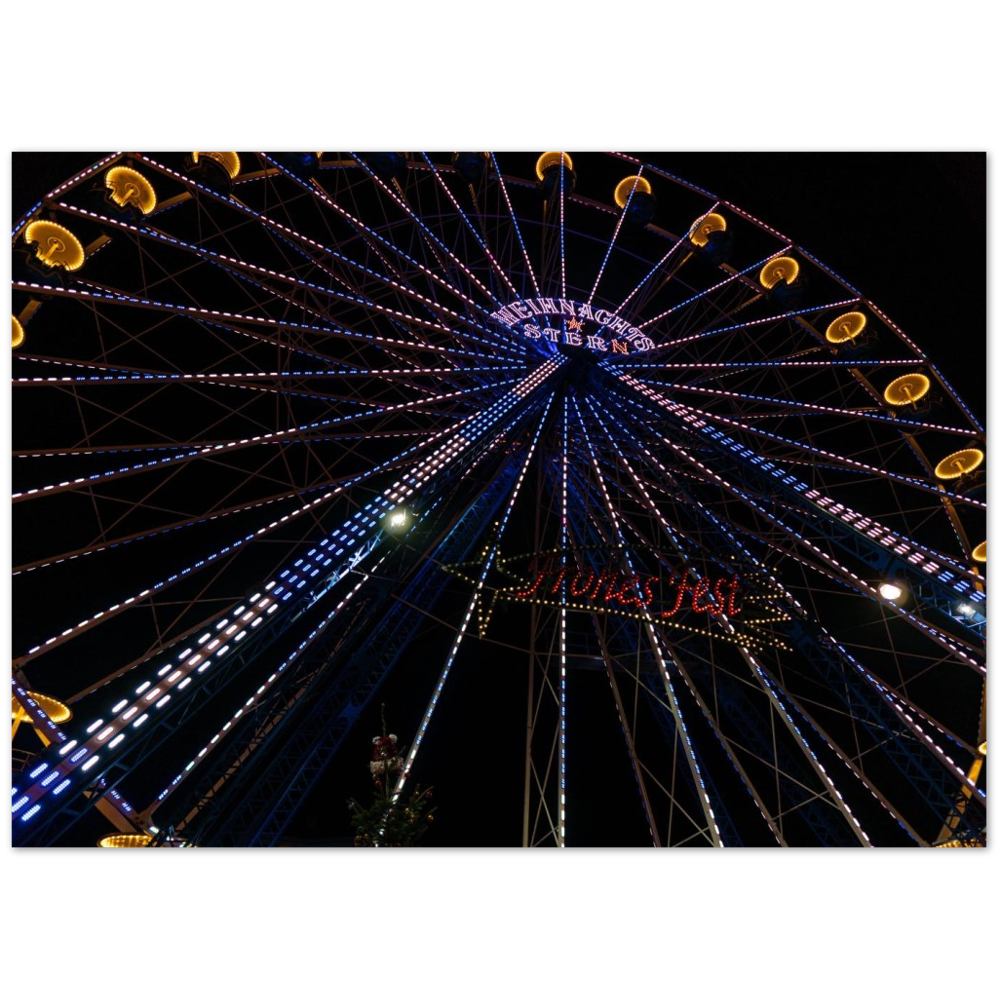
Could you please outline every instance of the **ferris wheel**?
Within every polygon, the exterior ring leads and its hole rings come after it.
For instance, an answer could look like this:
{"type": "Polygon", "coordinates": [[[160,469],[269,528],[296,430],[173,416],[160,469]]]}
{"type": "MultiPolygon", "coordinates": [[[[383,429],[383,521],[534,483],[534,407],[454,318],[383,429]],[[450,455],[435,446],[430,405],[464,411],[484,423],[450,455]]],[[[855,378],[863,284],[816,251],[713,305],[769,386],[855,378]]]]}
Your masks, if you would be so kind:
{"type": "Polygon", "coordinates": [[[583,765],[598,717],[608,720],[638,827],[654,846],[985,846],[985,430],[936,365],[879,307],[795,242],[722,198],[625,154],[194,153],[109,155],[50,191],[13,229],[13,843],[113,844],[276,845],[329,770],[344,767],[342,749],[387,684],[404,683],[412,728],[395,795],[419,781],[425,744],[447,740],[456,676],[484,673],[477,711],[516,748],[487,763],[511,774],[515,794],[492,796],[513,847],[588,843],[583,817],[602,777],[583,765]]]}

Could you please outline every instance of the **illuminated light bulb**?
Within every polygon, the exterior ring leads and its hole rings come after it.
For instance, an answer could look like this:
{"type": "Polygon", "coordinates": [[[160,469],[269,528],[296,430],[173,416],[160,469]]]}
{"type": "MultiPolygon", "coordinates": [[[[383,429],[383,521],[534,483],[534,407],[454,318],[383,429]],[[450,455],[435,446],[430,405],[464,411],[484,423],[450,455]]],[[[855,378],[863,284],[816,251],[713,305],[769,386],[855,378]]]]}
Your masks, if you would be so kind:
{"type": "Polygon", "coordinates": [[[615,202],[619,208],[624,208],[632,192],[646,194],[651,194],[652,189],[650,183],[644,178],[634,175],[625,178],[619,182],[615,189],[614,196],[615,202]]]}
{"type": "Polygon", "coordinates": [[[18,318],[12,315],[12,349],[18,348],[24,341],[24,329],[18,318]]]}
{"type": "Polygon", "coordinates": [[[974,612],[972,606],[966,603],[960,603],[956,609],[957,613],[965,617],[973,616],[974,612]]]}
{"type": "Polygon", "coordinates": [[[867,325],[867,317],[862,312],[848,312],[837,317],[829,324],[826,330],[826,338],[830,343],[839,344],[852,341],[858,337],[867,325]]]}
{"type": "Polygon", "coordinates": [[[987,753],[987,742],[983,741],[979,746],[977,751],[985,757],[987,753]]]}
{"type": "Polygon", "coordinates": [[[116,834],[104,837],[98,842],[98,846],[102,848],[133,848],[146,847],[152,842],[152,836],[148,834],[116,834]]]}
{"type": "Polygon", "coordinates": [[[974,561],[982,563],[986,563],[986,541],[983,541],[973,549],[971,554],[974,561]]]}
{"type": "MultiPolygon", "coordinates": [[[[32,691],[27,691],[28,695],[36,702],[38,706],[48,717],[52,722],[59,724],[69,721],[72,717],[72,710],[66,705],[51,697],[32,691]]],[[[20,704],[14,696],[12,696],[12,719],[17,718],[18,712],[23,711],[20,704]]]]}
{"type": "Polygon", "coordinates": [[[703,247],[707,245],[711,232],[717,232],[726,231],[727,225],[725,218],[717,213],[708,213],[697,220],[693,225],[689,238],[696,246],[703,247]]]}
{"type": "Polygon", "coordinates": [[[895,406],[902,406],[914,404],[925,396],[929,392],[931,384],[930,379],[923,374],[914,372],[902,376],[890,382],[884,391],[883,397],[888,404],[895,406]]]}
{"type": "Polygon", "coordinates": [[[536,163],[536,175],[539,181],[544,180],[545,171],[554,166],[558,166],[563,162],[565,165],[565,169],[569,171],[573,170],[573,164],[571,158],[568,153],[556,152],[546,152],[541,155],[536,163]]]}
{"type": "Polygon", "coordinates": [[[117,166],[110,169],[105,176],[105,185],[109,192],[110,199],[121,208],[130,205],[140,210],[144,214],[148,214],[156,208],[157,197],[151,183],[139,172],[129,167],[117,166]]]}
{"type": "Polygon", "coordinates": [[[935,476],[945,480],[956,479],[975,470],[981,464],[985,457],[984,453],[980,449],[972,447],[955,452],[947,456],[939,462],[934,471],[935,476]]]}
{"type": "Polygon", "coordinates": [[[198,163],[200,158],[204,157],[212,160],[220,164],[227,172],[232,180],[239,174],[241,166],[239,157],[236,152],[192,152],[192,159],[194,163],[198,163]]]}
{"type": "Polygon", "coordinates": [[[789,285],[795,281],[799,272],[799,263],[791,257],[778,257],[765,264],[760,273],[759,279],[762,286],[766,289],[772,289],[782,281],[789,285]]]}
{"type": "Polygon", "coordinates": [[[35,255],[45,266],[50,268],[61,267],[70,272],[78,270],[84,264],[85,256],[83,246],[72,232],[60,225],[46,220],[32,222],[26,229],[24,238],[26,242],[35,244],[35,255]]]}
{"type": "Polygon", "coordinates": [[[902,587],[895,583],[891,582],[885,582],[880,584],[878,589],[881,596],[887,600],[892,601],[896,601],[903,596],[903,591],[902,587]]]}

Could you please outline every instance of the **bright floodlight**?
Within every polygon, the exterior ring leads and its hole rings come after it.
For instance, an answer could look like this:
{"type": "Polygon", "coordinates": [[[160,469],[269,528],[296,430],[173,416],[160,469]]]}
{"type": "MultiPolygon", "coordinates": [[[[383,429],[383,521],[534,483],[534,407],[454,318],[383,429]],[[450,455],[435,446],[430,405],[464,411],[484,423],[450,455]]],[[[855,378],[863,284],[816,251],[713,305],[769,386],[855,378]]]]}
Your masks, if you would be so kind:
{"type": "Polygon", "coordinates": [[[387,516],[387,523],[390,529],[401,530],[408,526],[410,519],[409,513],[405,507],[398,507],[391,511],[387,516]]]}
{"type": "Polygon", "coordinates": [[[891,601],[896,601],[902,596],[903,592],[902,588],[897,584],[890,582],[884,582],[879,587],[879,592],[884,599],[891,601]]]}
{"type": "Polygon", "coordinates": [[[962,603],[957,606],[957,612],[962,615],[967,617],[974,615],[974,610],[972,606],[966,603],[962,603]]]}

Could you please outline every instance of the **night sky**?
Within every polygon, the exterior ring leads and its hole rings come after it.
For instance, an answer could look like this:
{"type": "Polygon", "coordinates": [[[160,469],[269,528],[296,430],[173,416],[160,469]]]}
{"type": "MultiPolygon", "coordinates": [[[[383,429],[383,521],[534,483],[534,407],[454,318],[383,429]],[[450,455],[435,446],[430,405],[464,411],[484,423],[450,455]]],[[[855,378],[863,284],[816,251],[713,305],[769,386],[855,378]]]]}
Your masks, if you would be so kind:
{"type": "MultiPolygon", "coordinates": [[[[786,234],[868,295],[933,357],[976,413],[985,412],[985,303],[983,294],[985,247],[985,156],[981,154],[879,154],[645,153],[640,157],[727,199],[786,234]]],[[[438,821],[423,841],[427,846],[496,845],[518,843],[520,836],[521,756],[523,744],[523,683],[510,683],[511,666],[498,648],[470,640],[452,676],[419,761],[419,777],[436,788],[438,821]],[[496,755],[514,762],[507,768],[494,768],[488,761],[496,755]]],[[[448,632],[424,633],[367,710],[328,772],[303,805],[286,838],[287,843],[344,844],[351,842],[345,799],[368,795],[367,754],[371,736],[379,733],[379,705],[385,702],[389,726],[408,743],[448,646],[448,632]]],[[[588,719],[586,737],[572,742],[571,770],[590,775],[569,838],[592,846],[648,844],[626,755],[613,751],[619,729],[602,673],[574,677],[572,694],[579,717],[588,719]]],[[[31,207],[38,195],[97,158],[98,154],[65,153],[14,156],[13,206],[16,214],[31,207]]]]}

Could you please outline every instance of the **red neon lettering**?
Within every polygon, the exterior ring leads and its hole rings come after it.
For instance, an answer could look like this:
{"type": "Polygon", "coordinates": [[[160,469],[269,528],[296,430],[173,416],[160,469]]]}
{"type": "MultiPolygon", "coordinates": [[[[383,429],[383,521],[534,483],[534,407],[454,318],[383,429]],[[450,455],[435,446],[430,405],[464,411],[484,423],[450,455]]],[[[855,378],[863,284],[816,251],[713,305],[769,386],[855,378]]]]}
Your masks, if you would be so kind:
{"type": "MultiPolygon", "coordinates": [[[[661,617],[666,618],[670,618],[674,616],[680,608],[685,593],[689,593],[693,592],[693,588],[687,583],[689,571],[685,569],[683,576],[677,587],[677,592],[675,601],[673,605],[669,610],[665,610],[661,613],[661,617]]],[[[673,584],[676,576],[672,574],[670,580],[670,584],[673,584]]]]}
{"type": "Polygon", "coordinates": [[[739,577],[734,574],[732,581],[726,607],[726,615],[733,616],[739,613],[742,609],[736,605],[736,595],[739,588],[739,577]]]}
{"type": "Polygon", "coordinates": [[[713,610],[713,604],[710,596],[709,603],[704,605],[700,604],[701,599],[710,592],[711,582],[706,576],[698,581],[692,592],[691,603],[691,607],[696,612],[701,613],[713,610]]]}
{"type": "Polygon", "coordinates": [[[721,615],[724,611],[726,606],[726,601],[725,586],[727,582],[726,578],[720,577],[716,582],[713,588],[713,596],[716,602],[716,606],[709,609],[711,614],[715,616],[721,615]]]}

